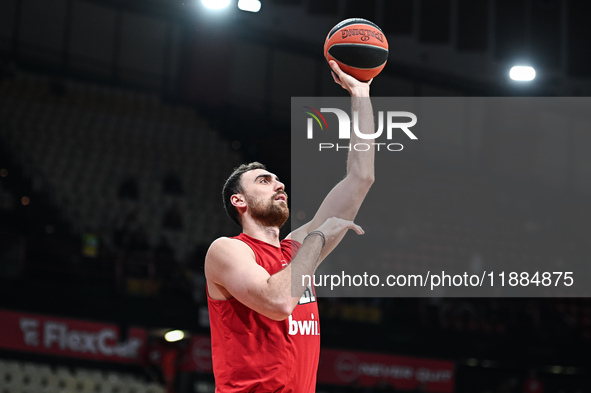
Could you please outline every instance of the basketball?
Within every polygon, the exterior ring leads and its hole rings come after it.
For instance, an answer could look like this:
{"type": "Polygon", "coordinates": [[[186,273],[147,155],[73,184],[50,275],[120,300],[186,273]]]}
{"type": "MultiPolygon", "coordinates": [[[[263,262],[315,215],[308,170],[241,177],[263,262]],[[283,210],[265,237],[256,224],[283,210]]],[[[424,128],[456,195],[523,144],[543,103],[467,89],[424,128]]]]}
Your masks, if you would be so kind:
{"type": "Polygon", "coordinates": [[[367,81],[378,75],[385,66],[388,56],[388,43],[385,36],[380,28],[373,22],[360,18],[351,18],[342,21],[333,27],[327,35],[324,46],[324,55],[327,61],[334,60],[344,72],[352,76],[361,81],[367,81]]]}

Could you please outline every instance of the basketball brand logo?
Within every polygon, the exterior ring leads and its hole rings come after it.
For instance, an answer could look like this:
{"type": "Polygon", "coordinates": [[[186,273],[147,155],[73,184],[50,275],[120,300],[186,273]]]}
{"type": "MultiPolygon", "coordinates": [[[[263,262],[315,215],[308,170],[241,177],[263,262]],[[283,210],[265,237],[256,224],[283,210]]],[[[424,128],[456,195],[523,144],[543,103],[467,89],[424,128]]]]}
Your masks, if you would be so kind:
{"type": "MultiPolygon", "coordinates": [[[[418,140],[417,136],[409,129],[417,124],[417,117],[414,113],[405,111],[387,111],[385,115],[383,111],[378,111],[378,125],[377,130],[373,133],[362,133],[359,129],[359,115],[357,111],[353,111],[353,122],[345,111],[337,108],[320,108],[320,111],[314,109],[305,105],[305,108],[309,110],[304,112],[312,117],[307,119],[307,139],[314,139],[314,119],[319,126],[321,130],[328,129],[328,124],[322,113],[333,113],[337,118],[339,126],[338,133],[338,138],[342,140],[351,139],[351,122],[353,126],[353,131],[358,138],[365,140],[377,140],[383,133],[386,128],[386,138],[389,142],[393,138],[394,130],[401,130],[410,140],[418,140]],[[395,121],[395,119],[407,119],[407,121],[395,121]],[[386,119],[386,124],[384,127],[384,116],[386,119]]],[[[369,143],[357,143],[353,145],[336,145],[336,150],[343,149],[362,151],[367,151],[371,147],[369,143]]],[[[389,151],[401,151],[404,146],[400,143],[383,143],[371,142],[379,152],[381,147],[385,147],[389,151]]],[[[334,149],[336,144],[330,143],[319,143],[319,151],[326,149],[334,149]]]]}
{"type": "Polygon", "coordinates": [[[383,43],[384,41],[384,35],[379,32],[374,30],[364,29],[349,29],[345,30],[341,30],[341,39],[344,39],[348,37],[359,35],[362,41],[368,41],[372,37],[378,40],[383,43]]]}

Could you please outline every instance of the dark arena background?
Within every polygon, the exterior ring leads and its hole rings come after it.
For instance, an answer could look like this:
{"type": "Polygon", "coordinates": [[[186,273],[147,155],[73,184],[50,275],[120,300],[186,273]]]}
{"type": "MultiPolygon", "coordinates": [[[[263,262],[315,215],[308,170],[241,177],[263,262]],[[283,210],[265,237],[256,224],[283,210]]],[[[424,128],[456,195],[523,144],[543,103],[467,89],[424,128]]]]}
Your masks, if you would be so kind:
{"type": "MultiPolygon", "coordinates": [[[[203,262],[209,244],[218,237],[236,235],[239,229],[224,215],[220,190],[227,175],[240,163],[256,160],[263,162],[290,187],[290,97],[347,96],[333,81],[321,50],[328,31],[343,18],[363,17],[381,26],[391,47],[387,66],[371,85],[373,97],[585,97],[591,92],[591,28],[587,0],[269,0],[241,1],[242,6],[261,5],[259,12],[240,10],[234,0],[224,9],[208,9],[201,0],[0,0],[0,393],[69,393],[214,392],[203,262]],[[519,83],[508,78],[510,67],[526,64],[536,68],[535,80],[519,83]]],[[[323,337],[317,392],[591,393],[591,300],[564,296],[555,298],[319,298],[323,337]]],[[[438,178],[414,181],[421,168],[396,168],[400,214],[394,256],[415,265],[432,258],[496,259],[518,258],[524,242],[545,240],[544,253],[557,260],[577,258],[588,264],[591,181],[588,134],[575,135],[565,130],[546,143],[565,149],[563,166],[552,168],[543,183],[531,178],[536,150],[529,143],[535,132],[521,133],[508,148],[524,150],[521,159],[512,163],[519,180],[561,209],[546,215],[538,210],[537,199],[492,192],[473,178],[469,166],[437,164],[438,178]],[[495,206],[495,213],[478,223],[467,213],[458,222],[446,219],[472,210],[475,197],[495,206]],[[452,211],[427,214],[422,208],[432,198],[449,199],[452,211]],[[463,246],[475,227],[483,240],[481,251],[463,246]],[[574,220],[580,223],[581,232],[561,227],[574,220]],[[546,239],[545,234],[558,232],[565,235],[546,239]]],[[[507,130],[480,148],[458,152],[485,164],[502,156],[507,130]]]]}

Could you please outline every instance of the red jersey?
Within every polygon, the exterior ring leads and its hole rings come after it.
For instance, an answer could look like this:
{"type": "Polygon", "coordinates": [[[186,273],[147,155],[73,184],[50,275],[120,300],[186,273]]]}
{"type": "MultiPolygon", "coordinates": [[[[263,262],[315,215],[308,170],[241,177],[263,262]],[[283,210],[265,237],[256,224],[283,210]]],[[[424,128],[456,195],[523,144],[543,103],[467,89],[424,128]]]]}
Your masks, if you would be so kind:
{"type": "MultiPolygon", "coordinates": [[[[315,392],[320,346],[320,335],[317,302],[312,290],[307,290],[302,297],[290,316],[286,320],[276,321],[268,318],[247,307],[234,298],[226,300],[215,300],[208,297],[208,302],[211,330],[213,370],[216,382],[216,392],[222,393],[233,392],[270,392],[311,393],[315,392]]],[[[242,233],[235,238],[245,242],[254,252],[257,261],[271,276],[285,267],[302,244],[295,241],[283,240],[279,248],[242,233]]]]}

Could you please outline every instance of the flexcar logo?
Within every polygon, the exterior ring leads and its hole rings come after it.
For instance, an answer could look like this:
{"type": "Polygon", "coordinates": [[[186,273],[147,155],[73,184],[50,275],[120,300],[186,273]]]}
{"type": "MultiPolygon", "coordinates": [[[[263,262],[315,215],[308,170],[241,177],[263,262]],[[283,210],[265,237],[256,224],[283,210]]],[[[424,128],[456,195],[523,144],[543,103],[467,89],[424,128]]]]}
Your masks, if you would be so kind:
{"type": "Polygon", "coordinates": [[[34,318],[20,318],[19,323],[26,345],[30,347],[39,347],[51,350],[62,351],[69,351],[83,354],[134,359],[137,359],[139,355],[139,350],[142,345],[143,340],[137,337],[130,337],[126,342],[120,342],[120,336],[114,329],[107,327],[102,327],[98,330],[87,331],[74,329],[68,323],[48,320],[44,321],[34,318]]]}
{"type": "Polygon", "coordinates": [[[378,152],[384,147],[389,151],[401,151],[404,146],[400,143],[380,143],[375,141],[386,131],[386,139],[391,142],[395,130],[401,130],[410,140],[418,140],[417,136],[409,129],[417,124],[417,117],[413,112],[399,111],[387,111],[384,115],[384,111],[379,111],[377,117],[378,123],[377,130],[373,133],[362,133],[359,128],[359,115],[357,111],[353,111],[353,122],[345,111],[337,108],[320,108],[320,111],[310,107],[304,106],[308,110],[304,112],[311,116],[307,121],[307,139],[314,139],[314,120],[321,130],[328,130],[328,124],[322,113],[331,113],[336,115],[338,123],[338,138],[341,140],[351,140],[351,123],[353,126],[353,131],[358,138],[364,140],[372,140],[372,143],[358,143],[345,145],[341,145],[332,143],[319,143],[319,151],[332,149],[339,150],[343,149],[347,150],[366,151],[370,149],[372,144],[378,152]]]}

